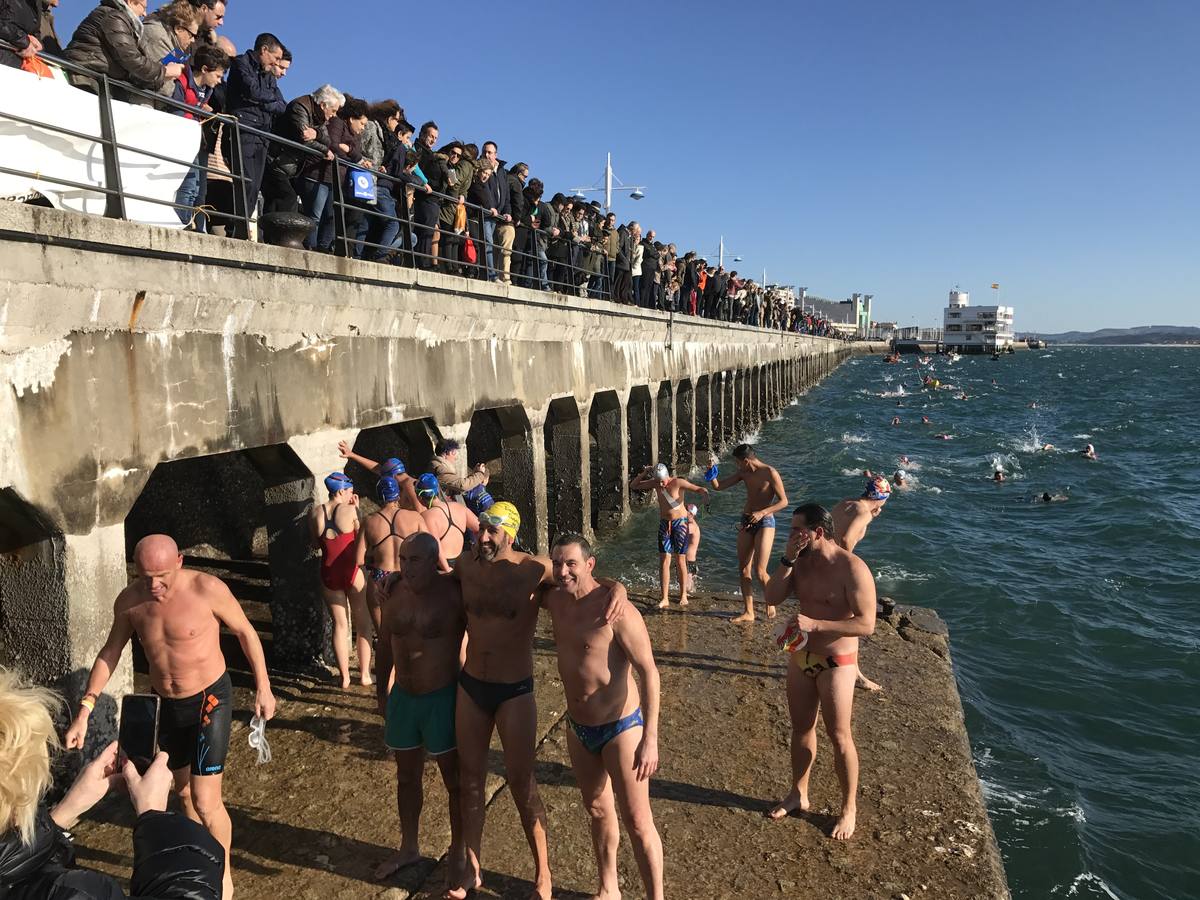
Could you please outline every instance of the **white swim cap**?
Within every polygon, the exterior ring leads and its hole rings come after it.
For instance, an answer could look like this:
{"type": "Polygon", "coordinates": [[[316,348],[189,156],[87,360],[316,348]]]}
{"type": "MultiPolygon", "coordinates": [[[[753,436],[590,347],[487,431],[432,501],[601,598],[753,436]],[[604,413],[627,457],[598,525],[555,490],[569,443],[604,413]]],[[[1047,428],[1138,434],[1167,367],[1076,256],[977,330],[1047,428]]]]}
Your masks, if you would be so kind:
{"type": "Polygon", "coordinates": [[[670,478],[670,473],[668,467],[664,464],[660,463],[656,465],[654,471],[655,477],[660,480],[664,480],[670,478]]]}

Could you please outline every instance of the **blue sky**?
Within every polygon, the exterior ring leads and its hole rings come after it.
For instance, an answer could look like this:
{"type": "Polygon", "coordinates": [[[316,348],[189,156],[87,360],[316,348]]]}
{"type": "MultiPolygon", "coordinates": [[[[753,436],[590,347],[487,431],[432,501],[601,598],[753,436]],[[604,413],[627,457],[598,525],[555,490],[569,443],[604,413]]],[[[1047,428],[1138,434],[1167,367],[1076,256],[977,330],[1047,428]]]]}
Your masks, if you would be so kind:
{"type": "MultiPolygon", "coordinates": [[[[296,63],[281,87],[289,98],[326,82],[367,99],[397,98],[415,124],[433,117],[445,138],[499,141],[502,159],[526,161],[552,192],[595,182],[611,149],[618,177],[647,187],[645,200],[615,202],[620,218],[636,218],[666,240],[714,254],[721,234],[743,273],[808,287],[813,294],[838,299],[856,291],[874,294],[876,319],[933,323],[956,283],[986,303],[991,282],[1001,283],[1000,302],[1016,306],[1018,329],[1046,331],[1146,324],[1200,324],[1200,169],[1196,162],[1200,124],[1195,95],[1200,76],[1200,5],[1194,2],[1109,2],[1103,0],[792,3],[645,2],[397,5],[370,0],[347,5],[297,0],[231,0],[225,31],[244,50],[260,30],[274,31],[293,51],[296,63]]],[[[58,20],[64,41],[89,5],[62,0],[58,20]]]]}

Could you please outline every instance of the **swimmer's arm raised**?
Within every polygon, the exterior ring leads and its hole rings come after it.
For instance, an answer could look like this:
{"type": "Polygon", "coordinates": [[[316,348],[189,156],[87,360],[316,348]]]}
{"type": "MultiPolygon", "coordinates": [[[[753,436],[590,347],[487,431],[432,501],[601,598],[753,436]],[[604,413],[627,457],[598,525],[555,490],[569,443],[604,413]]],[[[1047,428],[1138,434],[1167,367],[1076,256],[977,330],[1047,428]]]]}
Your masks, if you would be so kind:
{"type": "MultiPolygon", "coordinates": [[[[97,699],[109,681],[113,672],[119,663],[125,646],[131,640],[134,630],[122,603],[123,594],[118,596],[114,609],[113,623],[105,643],[99,652],[90,672],[84,694],[97,699]]],[[[66,734],[64,742],[67,749],[82,748],[87,731],[91,710],[87,707],[81,705],[73,722],[66,734]]]]}
{"type": "Polygon", "coordinates": [[[630,488],[636,490],[649,490],[657,485],[657,480],[651,477],[648,472],[644,471],[636,475],[630,482],[630,488]]]}
{"type": "Polygon", "coordinates": [[[378,473],[379,463],[354,452],[352,450],[348,442],[341,440],[338,444],[338,449],[341,456],[346,459],[355,462],[373,474],[378,473]]]}
{"type": "Polygon", "coordinates": [[[653,656],[652,648],[643,617],[637,610],[633,610],[612,625],[614,636],[629,660],[639,684],[644,723],[642,738],[635,753],[634,764],[638,780],[645,780],[652,776],[658,767],[658,733],[660,698],[660,678],[653,656]]]}
{"type": "Polygon", "coordinates": [[[263,649],[256,631],[246,616],[239,603],[225,584],[218,579],[205,575],[200,583],[215,617],[234,633],[252,669],[256,681],[255,714],[267,720],[274,716],[276,702],[272,694],[263,649]]]}

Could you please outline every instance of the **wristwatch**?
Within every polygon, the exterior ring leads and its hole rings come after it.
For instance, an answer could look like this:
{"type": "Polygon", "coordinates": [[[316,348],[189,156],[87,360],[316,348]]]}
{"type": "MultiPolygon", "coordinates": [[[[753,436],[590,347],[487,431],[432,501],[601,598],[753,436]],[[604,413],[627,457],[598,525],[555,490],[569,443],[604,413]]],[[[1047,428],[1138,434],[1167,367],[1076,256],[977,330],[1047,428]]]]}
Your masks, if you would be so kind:
{"type": "Polygon", "coordinates": [[[784,567],[790,568],[793,567],[796,561],[795,559],[788,560],[785,556],[781,556],[780,560],[780,564],[784,567]]]}

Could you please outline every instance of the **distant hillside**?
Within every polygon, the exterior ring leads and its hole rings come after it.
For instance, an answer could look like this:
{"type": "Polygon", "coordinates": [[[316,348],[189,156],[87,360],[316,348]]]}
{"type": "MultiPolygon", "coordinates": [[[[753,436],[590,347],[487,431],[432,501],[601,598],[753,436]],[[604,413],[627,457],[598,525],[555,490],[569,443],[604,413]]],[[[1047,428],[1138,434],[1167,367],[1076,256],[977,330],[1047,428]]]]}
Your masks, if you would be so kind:
{"type": "Polygon", "coordinates": [[[1102,329],[1088,332],[1076,331],[1055,334],[1037,333],[1028,333],[1029,336],[1035,336],[1049,342],[1098,345],[1175,344],[1200,344],[1200,327],[1188,326],[1153,325],[1119,329],[1102,329]]]}

